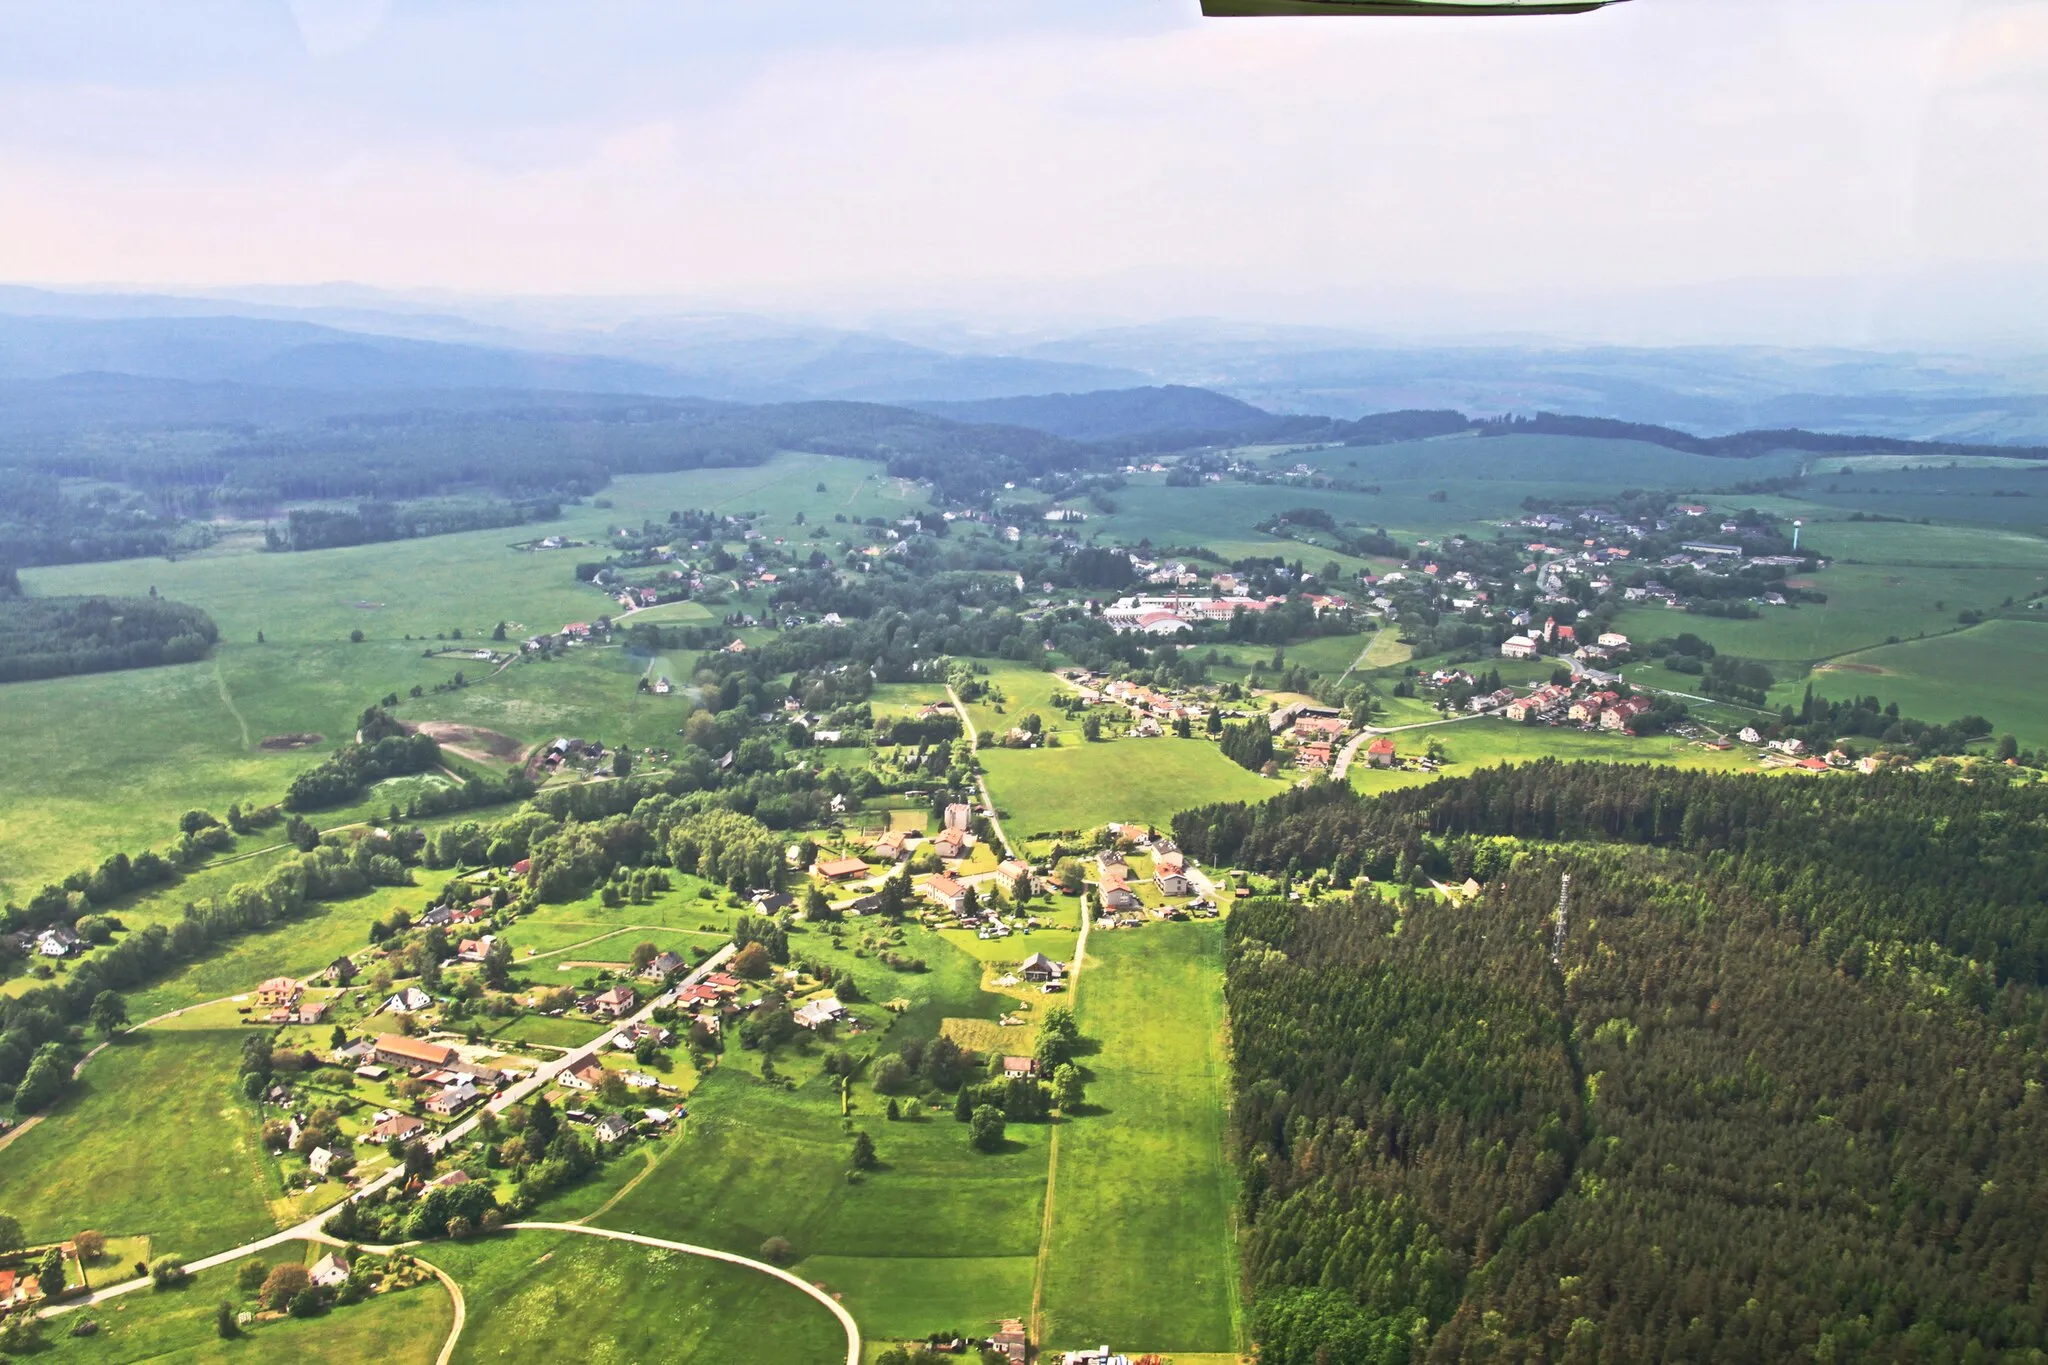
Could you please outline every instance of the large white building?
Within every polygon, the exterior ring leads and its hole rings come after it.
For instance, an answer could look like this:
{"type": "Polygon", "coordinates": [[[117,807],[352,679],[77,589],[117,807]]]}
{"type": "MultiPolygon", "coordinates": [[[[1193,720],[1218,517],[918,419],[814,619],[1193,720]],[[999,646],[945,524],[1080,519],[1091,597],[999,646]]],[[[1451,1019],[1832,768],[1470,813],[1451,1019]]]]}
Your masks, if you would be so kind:
{"type": "Polygon", "coordinates": [[[1503,657],[1517,659],[1535,659],[1538,654],[1538,645],[1529,635],[1516,634],[1503,641],[1500,647],[1500,653],[1503,657]]]}

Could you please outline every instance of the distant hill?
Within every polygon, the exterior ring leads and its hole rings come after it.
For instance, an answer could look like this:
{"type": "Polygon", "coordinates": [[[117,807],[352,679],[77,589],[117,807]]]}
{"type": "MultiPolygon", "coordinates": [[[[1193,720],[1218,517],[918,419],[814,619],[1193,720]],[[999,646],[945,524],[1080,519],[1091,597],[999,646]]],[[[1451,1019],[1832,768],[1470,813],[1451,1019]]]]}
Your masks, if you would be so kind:
{"type": "Polygon", "coordinates": [[[1171,385],[1087,392],[992,398],[976,401],[930,401],[901,403],[904,407],[961,422],[1025,427],[1076,441],[1099,442],[1169,432],[1245,433],[1266,431],[1286,420],[1235,398],[1203,388],[1171,385]]]}

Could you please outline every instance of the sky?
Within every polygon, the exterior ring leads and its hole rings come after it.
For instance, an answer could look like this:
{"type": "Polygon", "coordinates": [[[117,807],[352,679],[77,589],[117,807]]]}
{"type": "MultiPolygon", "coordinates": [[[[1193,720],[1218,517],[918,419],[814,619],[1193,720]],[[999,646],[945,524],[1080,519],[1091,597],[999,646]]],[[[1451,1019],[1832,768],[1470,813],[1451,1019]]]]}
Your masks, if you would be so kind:
{"type": "Polygon", "coordinates": [[[505,295],[587,295],[829,318],[929,315],[1024,326],[1205,316],[1350,327],[1419,338],[1528,333],[1619,341],[2041,344],[2048,341],[2048,10],[2039,0],[1640,0],[1569,18],[1203,20],[1194,0],[491,0],[0,0],[0,280],[27,284],[194,288],[357,282],[388,289],[505,295]]]}

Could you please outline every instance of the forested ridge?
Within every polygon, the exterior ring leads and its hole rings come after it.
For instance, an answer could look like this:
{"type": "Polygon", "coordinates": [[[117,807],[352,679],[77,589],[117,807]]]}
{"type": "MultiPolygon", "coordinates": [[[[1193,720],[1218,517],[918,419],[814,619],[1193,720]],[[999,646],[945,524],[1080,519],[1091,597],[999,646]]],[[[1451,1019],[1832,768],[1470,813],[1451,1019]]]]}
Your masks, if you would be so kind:
{"type": "Polygon", "coordinates": [[[218,637],[217,627],[208,615],[196,607],[156,598],[86,597],[20,597],[0,589],[0,683],[193,661],[204,657],[218,637]]]}
{"type": "Polygon", "coordinates": [[[1282,869],[1385,868],[1381,876],[1473,875],[1485,889],[1458,905],[1404,887],[1242,905],[1228,926],[1236,1156],[1244,1179],[1245,1273],[1265,1365],[1332,1365],[1379,1360],[2032,1360],[2048,1341],[2048,1028],[2035,950],[2048,857],[2048,803],[2038,788],[1933,776],[1866,782],[1736,778],[1648,769],[1535,764],[1372,801],[1308,790],[1258,808],[1213,807],[1176,822],[1190,853],[1282,869]],[[1563,872],[1572,874],[1566,935],[1553,939],[1563,872]]]}

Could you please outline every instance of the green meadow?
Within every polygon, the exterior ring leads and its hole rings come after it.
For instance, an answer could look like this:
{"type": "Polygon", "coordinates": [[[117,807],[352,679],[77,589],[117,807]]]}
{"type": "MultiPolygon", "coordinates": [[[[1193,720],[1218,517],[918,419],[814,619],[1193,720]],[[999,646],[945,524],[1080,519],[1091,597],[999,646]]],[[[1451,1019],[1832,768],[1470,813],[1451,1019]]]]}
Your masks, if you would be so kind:
{"type": "Polygon", "coordinates": [[[155,1252],[202,1256],[276,1230],[267,1202],[277,1192],[259,1144],[255,1109],[234,1086],[243,1034],[225,1030],[148,1030],[122,1037],[96,1057],[53,1109],[0,1153],[0,1205],[20,1221],[31,1242],[57,1239],[91,1226],[111,1235],[148,1235],[155,1252]]]}
{"type": "MultiPolygon", "coordinates": [[[[977,1152],[948,1108],[926,1112],[907,1102],[906,1118],[886,1119],[886,1098],[857,1081],[842,1116],[838,1082],[823,1072],[824,1046],[778,1057],[773,1081],[761,1080],[759,1056],[733,1046],[690,1098],[691,1115],[655,1170],[597,1223],[756,1255],[767,1238],[782,1237],[793,1246],[799,1273],[840,1295],[871,1336],[904,1337],[949,1329],[970,1330],[993,1319],[1027,1313],[1040,1231],[1050,1129],[1047,1125],[1011,1124],[1004,1151],[977,1152]],[[855,1182],[846,1177],[852,1132],[867,1131],[877,1149],[881,1167],[855,1182]]],[[[868,1000],[903,999],[902,1014],[882,1014],[882,1035],[852,1045],[893,1052],[898,1038],[931,1039],[949,1017],[989,1021],[1017,1002],[980,991],[981,963],[928,930],[909,928],[903,950],[927,960],[926,972],[896,973],[857,951],[862,926],[847,925],[843,949],[819,931],[793,936],[790,951],[851,969],[868,1000]]]]}
{"type": "Polygon", "coordinates": [[[1095,934],[1077,998],[1077,1022],[1096,1050],[1083,1059],[1090,1077],[1083,1117],[1060,1126],[1049,1248],[1043,1294],[1043,1339],[1052,1346],[1070,1348],[1112,1341],[1128,1352],[1224,1352],[1239,1344],[1232,1208],[1236,1183],[1225,1152],[1228,1093],[1221,923],[1149,924],[1137,931],[1095,934]]]}
{"type": "Polygon", "coordinates": [[[1480,768],[1555,758],[1562,761],[1643,762],[1720,771],[1744,771],[1754,767],[1753,759],[1741,749],[1716,752],[1675,736],[1632,737],[1611,731],[1588,732],[1569,726],[1518,725],[1496,717],[1480,717],[1428,728],[1393,733],[1398,758],[1422,757],[1432,740],[1440,745],[1447,761],[1441,773],[1371,767],[1361,755],[1348,771],[1347,780],[1354,789],[1369,794],[1425,785],[1440,778],[1464,776],[1480,768]]]}
{"type": "Polygon", "coordinates": [[[1898,704],[1903,714],[1931,721],[1951,721],[1971,713],[1992,720],[1998,734],[2012,734],[2027,748],[2048,747],[2048,695],[2041,682],[2048,677],[2048,622],[1997,619],[1936,639],[1909,641],[1850,654],[1774,691],[1772,701],[1796,706],[1807,682],[1820,694],[1833,698],[1873,695],[1898,704]]]}
{"type": "MultiPolygon", "coordinates": [[[[232,1362],[285,1361],[375,1361],[382,1365],[432,1365],[454,1323],[453,1305],[438,1281],[376,1296],[313,1318],[267,1317],[255,1322],[234,1340],[221,1340],[215,1327],[216,1307],[223,1297],[240,1303],[246,1299],[234,1281],[239,1264],[199,1273],[182,1286],[161,1291],[143,1290],[54,1320],[43,1348],[32,1358],[70,1365],[138,1365],[142,1362],[176,1361],[181,1365],[228,1365],[232,1362]],[[85,1317],[99,1325],[92,1335],[72,1336],[67,1329],[85,1317]]],[[[269,1253],[273,1264],[301,1244],[269,1253]]],[[[307,1248],[304,1255],[324,1254],[329,1248],[307,1248]]]]}
{"type": "Polygon", "coordinates": [[[1260,777],[1225,758],[1213,741],[1167,737],[1149,739],[1123,739],[1096,743],[1070,742],[1058,748],[1039,750],[984,749],[980,754],[994,798],[1014,839],[1059,830],[1082,830],[1116,820],[1165,825],[1177,811],[1206,801],[1259,799],[1284,789],[1284,782],[1260,777]]]}
{"type": "Polygon", "coordinates": [[[530,1230],[430,1248],[425,1257],[462,1284],[469,1318],[452,1360],[460,1362],[527,1361],[547,1352],[547,1341],[591,1365],[637,1365],[641,1362],[785,1362],[789,1365],[833,1365],[846,1359],[846,1334],[832,1314],[797,1289],[760,1272],[678,1252],[568,1233],[530,1230]]]}

